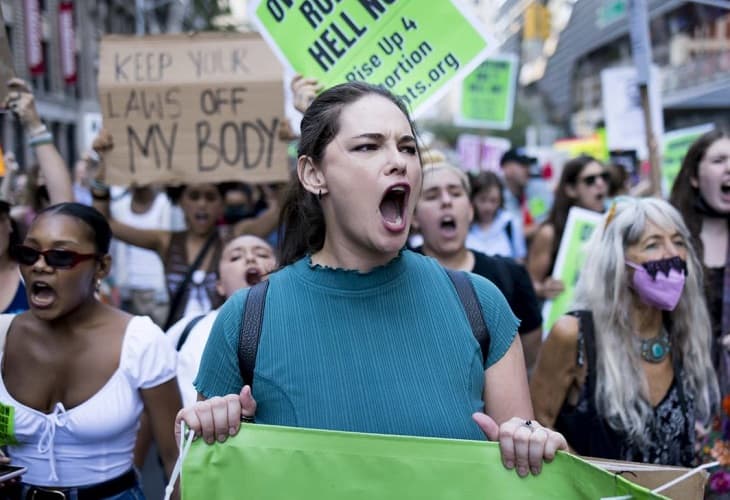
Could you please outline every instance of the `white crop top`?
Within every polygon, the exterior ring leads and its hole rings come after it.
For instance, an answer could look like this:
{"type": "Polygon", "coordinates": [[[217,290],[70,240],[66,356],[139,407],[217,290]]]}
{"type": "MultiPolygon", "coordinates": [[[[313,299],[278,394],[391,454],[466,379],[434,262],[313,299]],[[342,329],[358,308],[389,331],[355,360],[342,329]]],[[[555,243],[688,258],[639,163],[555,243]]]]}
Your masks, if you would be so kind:
{"type": "MultiPolygon", "coordinates": [[[[45,414],[18,402],[9,394],[0,375],[0,403],[14,407],[14,435],[19,444],[7,446],[13,465],[26,466],[28,470],[23,477],[23,482],[36,485],[65,487],[80,486],[106,481],[124,473],[132,467],[134,447],[143,405],[139,389],[152,388],[172,379],[176,372],[176,354],[160,329],[147,317],[136,316],[130,320],[123,339],[119,367],[100,390],[80,405],[67,410],[59,401],[51,414],[45,414]]],[[[4,341],[0,346],[0,363],[4,352],[4,341]]]]}

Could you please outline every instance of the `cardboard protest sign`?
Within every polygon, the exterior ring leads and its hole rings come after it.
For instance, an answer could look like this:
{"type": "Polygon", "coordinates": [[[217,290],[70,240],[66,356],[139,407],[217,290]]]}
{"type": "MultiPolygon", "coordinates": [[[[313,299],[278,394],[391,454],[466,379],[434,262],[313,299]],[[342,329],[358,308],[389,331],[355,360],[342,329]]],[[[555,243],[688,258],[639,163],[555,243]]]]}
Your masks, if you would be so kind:
{"type": "Polygon", "coordinates": [[[457,124],[466,126],[508,130],[512,125],[516,81],[518,69],[516,56],[509,54],[493,56],[483,62],[468,76],[462,81],[460,111],[456,120],[457,124]]]}
{"type": "MultiPolygon", "coordinates": [[[[8,92],[6,82],[15,76],[14,66],[6,31],[3,23],[3,29],[0,29],[0,103],[4,101],[8,92]]],[[[4,17],[0,4],[0,20],[4,21],[4,17]]]]}
{"type": "Polygon", "coordinates": [[[485,499],[596,500],[614,498],[644,500],[665,498],[614,474],[594,466],[571,454],[559,452],[551,463],[545,463],[539,475],[522,478],[502,465],[498,443],[494,442],[368,434],[262,425],[243,424],[237,435],[222,443],[207,444],[201,439],[194,441],[183,463],[181,487],[183,500],[247,498],[273,500],[322,500],[485,499]]]}
{"type": "MultiPolygon", "coordinates": [[[[601,71],[602,106],[606,125],[606,138],[608,150],[636,150],[640,158],[644,159],[648,157],[643,110],[641,104],[639,89],[639,76],[635,67],[611,67],[601,71]]],[[[661,102],[660,73],[658,67],[651,67],[651,81],[648,87],[652,116],[652,128],[657,138],[661,138],[664,129],[662,107],[661,102]]]]}
{"type": "Polygon", "coordinates": [[[569,212],[565,228],[561,240],[553,270],[552,277],[563,281],[565,290],[553,300],[545,303],[543,310],[543,330],[547,334],[558,319],[569,311],[573,301],[574,292],[579,276],[580,270],[583,266],[586,256],[584,247],[593,230],[602,220],[602,215],[598,213],[577,207],[572,207],[569,212]]]}
{"type": "Polygon", "coordinates": [[[683,159],[692,143],[701,136],[715,128],[711,123],[702,125],[680,129],[665,133],[662,142],[663,147],[662,156],[662,176],[663,192],[668,195],[680,170],[683,159]]]}
{"type": "Polygon", "coordinates": [[[284,64],[300,74],[318,79],[325,88],[348,81],[366,81],[386,88],[403,99],[416,117],[446,92],[450,85],[471,72],[497,46],[476,21],[476,16],[465,11],[456,0],[440,0],[397,2],[390,0],[306,0],[293,2],[288,0],[255,0],[251,7],[258,28],[284,64]]]}
{"type": "Polygon", "coordinates": [[[167,35],[143,37],[112,36],[102,39],[99,78],[99,95],[104,124],[114,138],[115,147],[107,159],[107,182],[114,184],[130,184],[208,182],[235,180],[253,183],[284,181],[288,179],[286,144],[277,138],[284,112],[282,78],[282,68],[262,38],[256,34],[202,33],[193,35],[167,35]]]}

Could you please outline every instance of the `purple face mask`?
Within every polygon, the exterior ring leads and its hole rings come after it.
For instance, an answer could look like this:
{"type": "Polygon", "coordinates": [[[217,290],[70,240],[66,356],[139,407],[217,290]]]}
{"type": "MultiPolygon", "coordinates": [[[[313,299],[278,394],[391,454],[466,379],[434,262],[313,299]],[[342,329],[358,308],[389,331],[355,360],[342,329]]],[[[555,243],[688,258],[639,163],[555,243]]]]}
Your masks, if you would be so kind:
{"type": "Polygon", "coordinates": [[[684,287],[687,270],[685,261],[678,257],[647,262],[640,265],[627,261],[626,264],[634,269],[633,282],[633,287],[643,302],[648,305],[664,311],[673,311],[679,302],[684,287]]]}

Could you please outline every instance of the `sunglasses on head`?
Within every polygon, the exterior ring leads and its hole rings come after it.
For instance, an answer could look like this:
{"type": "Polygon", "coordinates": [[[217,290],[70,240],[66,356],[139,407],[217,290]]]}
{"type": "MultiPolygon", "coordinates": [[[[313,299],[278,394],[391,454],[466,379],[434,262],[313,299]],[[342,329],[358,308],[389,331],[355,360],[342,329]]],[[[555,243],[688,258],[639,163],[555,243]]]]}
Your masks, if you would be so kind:
{"type": "Polygon", "coordinates": [[[97,258],[98,254],[94,253],[88,254],[82,254],[74,251],[53,249],[42,251],[23,245],[16,245],[13,251],[13,255],[19,264],[28,266],[33,265],[37,262],[40,256],[43,256],[46,264],[51,267],[62,269],[69,269],[74,267],[81,262],[87,260],[97,258]]]}
{"type": "Polygon", "coordinates": [[[588,175],[580,179],[580,182],[584,183],[585,185],[590,187],[594,185],[598,178],[600,178],[607,184],[610,180],[610,176],[609,172],[603,172],[599,174],[588,175]]]}

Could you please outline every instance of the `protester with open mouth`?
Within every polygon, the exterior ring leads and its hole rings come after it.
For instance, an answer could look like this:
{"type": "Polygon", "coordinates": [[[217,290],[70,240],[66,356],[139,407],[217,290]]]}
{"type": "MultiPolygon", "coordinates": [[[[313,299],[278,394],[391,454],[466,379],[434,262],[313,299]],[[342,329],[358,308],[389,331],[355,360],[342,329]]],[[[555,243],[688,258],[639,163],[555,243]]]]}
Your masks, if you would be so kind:
{"type": "MultiPolygon", "coordinates": [[[[113,137],[103,131],[94,143],[94,147],[103,159],[90,186],[95,208],[107,216],[115,237],[127,243],[157,252],[164,263],[166,282],[170,299],[169,313],[164,325],[165,331],[181,318],[204,314],[220,306],[224,299],[217,291],[217,266],[222,252],[222,241],[218,226],[224,212],[224,185],[208,183],[190,184],[166,188],[172,203],[179,203],[183,211],[187,229],[183,231],[143,230],[123,224],[112,217],[109,208],[109,188],[103,182],[105,172],[103,158],[113,147],[113,137]]],[[[269,200],[271,206],[254,219],[239,221],[232,230],[232,235],[251,234],[264,237],[275,229],[280,206],[273,195],[269,200]]]]}
{"type": "Polygon", "coordinates": [[[97,301],[96,292],[101,281],[109,272],[111,259],[108,253],[112,231],[101,213],[77,202],[50,206],[38,214],[22,244],[14,247],[12,254],[18,263],[27,287],[30,310],[16,316],[0,315],[2,370],[0,397],[3,405],[12,407],[14,415],[14,435],[3,435],[12,463],[28,468],[12,498],[143,498],[133,466],[133,452],[142,411],[147,412],[167,473],[172,472],[177,452],[170,425],[181,402],[175,378],[175,354],[159,328],[147,317],[133,316],[97,301]]]}
{"type": "MultiPolygon", "coordinates": [[[[218,293],[227,299],[240,289],[252,286],[268,278],[268,274],[276,268],[276,260],[273,248],[264,240],[256,236],[246,235],[233,238],[224,246],[219,264],[217,285],[218,293]]],[[[165,333],[167,337],[178,352],[177,374],[184,406],[189,406],[195,403],[197,396],[193,381],[198,372],[203,351],[219,311],[216,309],[204,315],[182,318],[165,333]]]]}
{"type": "Polygon", "coordinates": [[[542,331],[541,327],[542,319],[537,299],[530,279],[524,267],[509,258],[486,255],[465,246],[475,211],[470,200],[470,183],[466,173],[445,161],[424,166],[423,173],[423,185],[414,216],[414,223],[424,240],[423,247],[416,250],[436,259],[446,268],[472,272],[488,279],[502,292],[515,315],[520,319],[519,333],[524,352],[526,366],[529,374],[533,366],[540,346],[542,331]]]}
{"type": "Polygon", "coordinates": [[[692,466],[695,456],[695,422],[706,422],[720,397],[710,355],[710,323],[701,289],[701,265],[692,247],[690,234],[677,210],[663,200],[652,198],[624,198],[617,202],[594,231],[586,247],[588,265],[583,268],[576,287],[572,312],[557,321],[543,344],[530,384],[537,419],[565,434],[569,444],[577,453],[588,456],[669,465],[692,466]]]}
{"type": "Polygon", "coordinates": [[[168,193],[173,203],[179,203],[183,211],[187,229],[183,231],[143,230],[121,223],[113,218],[110,209],[110,190],[103,182],[105,173],[104,156],[113,148],[113,139],[109,133],[102,132],[94,142],[93,148],[100,153],[101,161],[90,186],[95,208],[107,217],[115,237],[131,245],[155,251],[164,263],[166,283],[169,295],[170,309],[163,329],[167,329],[182,317],[203,314],[221,305],[223,301],[216,288],[216,271],[222,248],[222,241],[217,229],[217,224],[223,213],[223,192],[217,184],[191,184],[168,189],[168,193]]]}
{"type": "Polygon", "coordinates": [[[538,297],[545,300],[552,300],[564,290],[563,282],[552,278],[551,274],[570,209],[575,206],[600,213],[604,211],[610,175],[602,164],[590,156],[580,156],[569,161],[565,164],[556,190],[554,203],[546,221],[538,228],[529,247],[527,262],[527,268],[532,280],[538,297]]]}
{"type": "Polygon", "coordinates": [[[379,87],[353,81],[324,91],[311,103],[302,121],[296,174],[282,211],[281,269],[269,277],[255,366],[239,366],[238,345],[244,309],[258,287],[236,292],[221,309],[207,344],[195,384],[202,401],[178,413],[176,433],[182,420],[208,442],[222,441],[239,430],[241,416],[262,423],[347,431],[472,439],[499,439],[504,465],[522,476],[539,473],[544,462],[566,447],[563,436],[534,422],[516,319],[500,292],[489,281],[474,275],[461,275],[473,289],[491,338],[488,350],[482,353],[448,273],[434,260],[404,249],[421,184],[421,166],[414,130],[402,101],[379,87]]]}
{"type": "Polygon", "coordinates": [[[705,290],[713,331],[713,357],[723,395],[730,394],[730,301],[730,204],[730,133],[717,129],[698,138],[688,150],[672,189],[670,201],[683,215],[702,261],[705,280],[705,290]]]}

